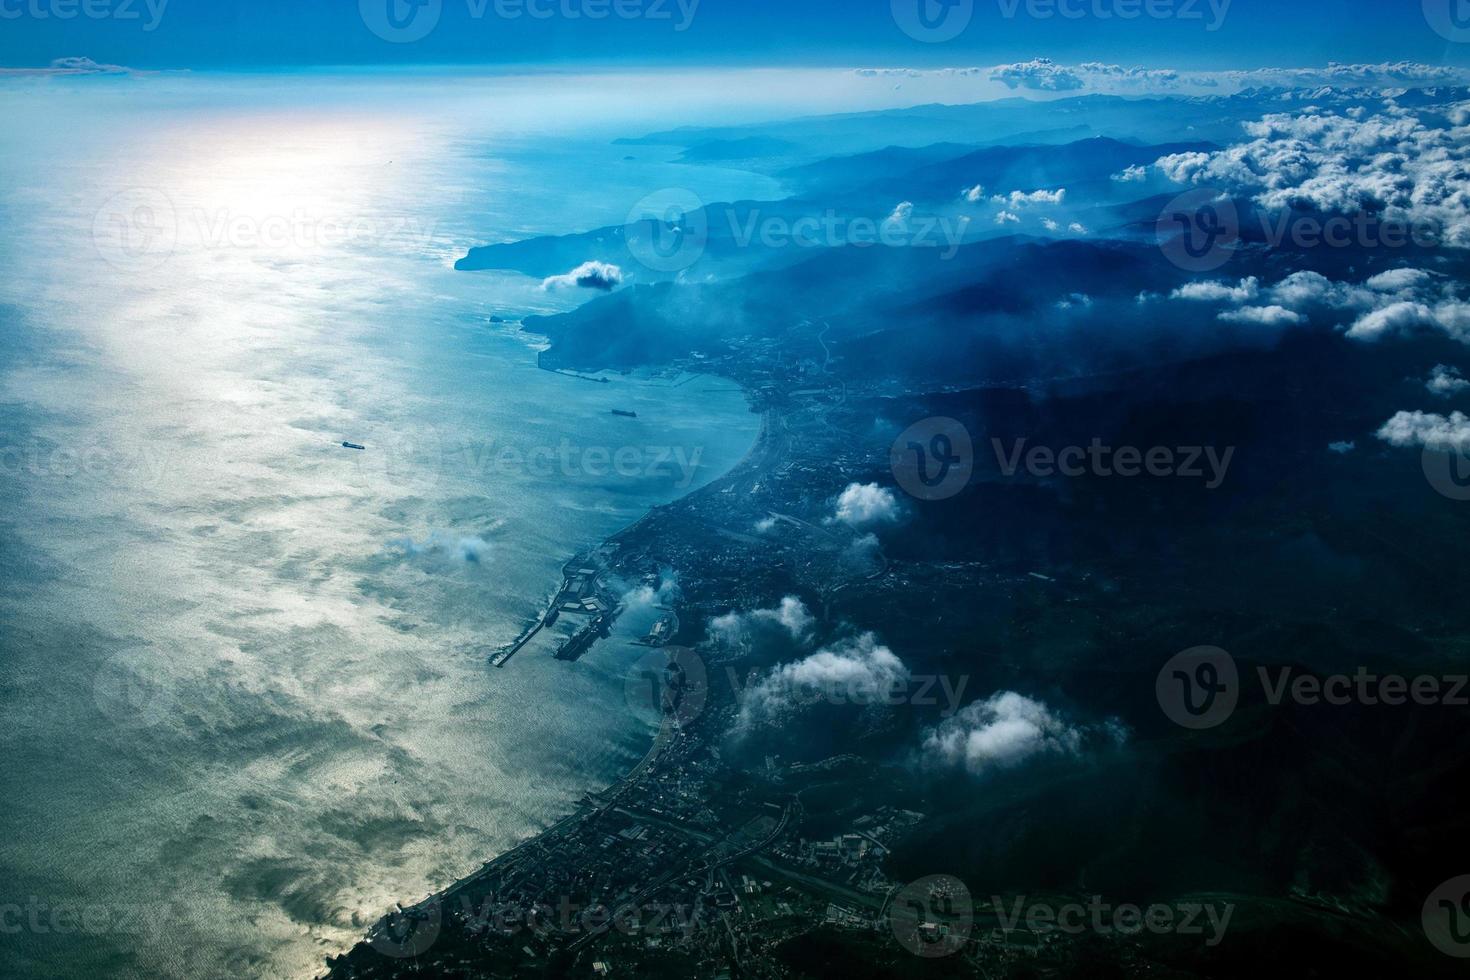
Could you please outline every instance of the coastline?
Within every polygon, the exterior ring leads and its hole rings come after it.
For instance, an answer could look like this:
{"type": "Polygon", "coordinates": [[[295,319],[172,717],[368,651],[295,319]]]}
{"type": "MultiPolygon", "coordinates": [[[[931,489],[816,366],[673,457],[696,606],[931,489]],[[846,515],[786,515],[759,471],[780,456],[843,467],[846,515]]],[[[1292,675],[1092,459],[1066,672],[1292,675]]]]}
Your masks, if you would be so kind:
{"type": "MultiPolygon", "coordinates": [[[[667,719],[654,733],[647,752],[627,771],[601,788],[587,788],[571,811],[482,863],[480,867],[440,888],[413,905],[395,904],[349,947],[335,956],[327,955],[324,969],[311,975],[310,980],[327,980],[333,976],[337,965],[362,946],[374,944],[379,936],[397,923],[425,916],[434,923],[435,933],[449,902],[506,864],[591,815],[611,808],[618,798],[656,761],[675,732],[667,719]],[[595,805],[599,797],[608,802],[595,805]]],[[[661,510],[714,491],[719,486],[758,468],[770,450],[777,414],[773,408],[757,409],[754,391],[737,379],[702,371],[682,371],[693,379],[706,378],[739,389],[751,414],[760,415],[760,425],[747,452],[727,470],[665,504],[651,506],[641,516],[601,540],[591,551],[600,553],[610,548],[621,549],[624,542],[646,526],[661,510]]],[[[551,345],[538,351],[537,369],[587,380],[581,376],[544,364],[540,355],[549,352],[551,345]]],[[[568,557],[567,562],[576,562],[576,552],[568,557]]],[[[609,571],[616,567],[616,561],[608,561],[609,571]]],[[[646,364],[641,369],[654,369],[656,365],[646,364]]]]}

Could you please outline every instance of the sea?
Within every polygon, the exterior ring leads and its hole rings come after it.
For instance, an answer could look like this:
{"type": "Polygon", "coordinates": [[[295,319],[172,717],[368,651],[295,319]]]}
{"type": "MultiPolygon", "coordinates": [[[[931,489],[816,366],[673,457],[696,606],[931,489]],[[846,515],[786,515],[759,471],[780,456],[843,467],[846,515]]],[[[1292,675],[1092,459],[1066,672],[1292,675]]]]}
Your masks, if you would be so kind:
{"type": "MultiPolygon", "coordinates": [[[[509,272],[456,273],[452,263],[474,245],[620,224],[646,194],[679,187],[710,201],[778,196],[776,179],[737,169],[680,164],[676,147],[616,145],[613,139],[729,115],[727,83],[715,78],[347,70],[248,74],[169,72],[112,77],[4,77],[0,90],[0,570],[0,977],[313,977],[395,904],[416,902],[565,815],[583,794],[612,783],[650,747],[652,722],[626,695],[629,667],[648,651],[632,643],[678,580],[673,566],[657,582],[628,584],[632,609],[614,637],[576,664],[556,661],[542,642],[495,670],[486,657],[540,613],[572,555],[728,470],[751,448],[760,427],[742,392],[726,379],[653,370],[588,379],[537,369],[542,339],[521,329],[521,317],[569,310],[597,294],[509,272]]],[[[744,109],[751,117],[831,106],[793,102],[791,86],[767,78],[744,109]]]]}

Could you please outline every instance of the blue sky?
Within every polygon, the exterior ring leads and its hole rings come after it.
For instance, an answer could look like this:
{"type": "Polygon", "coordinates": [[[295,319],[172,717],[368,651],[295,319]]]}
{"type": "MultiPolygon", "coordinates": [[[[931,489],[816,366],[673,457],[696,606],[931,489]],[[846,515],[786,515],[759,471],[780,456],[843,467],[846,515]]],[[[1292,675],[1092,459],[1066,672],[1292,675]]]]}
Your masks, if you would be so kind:
{"type": "Polygon", "coordinates": [[[597,64],[638,63],[884,66],[988,65],[1043,56],[1063,62],[1097,61],[1190,69],[1321,65],[1330,60],[1349,62],[1417,61],[1432,64],[1470,65],[1470,43],[1452,43],[1431,29],[1421,5],[1467,6],[1465,0],[351,0],[0,0],[0,66],[38,66],[68,55],[145,68],[263,67],[281,65],[458,63],[463,64],[597,64]],[[930,24],[959,25],[967,8],[970,19],[953,38],[928,43],[903,32],[904,11],[929,3],[930,24]],[[408,31],[381,30],[402,39],[396,43],[374,33],[367,21],[387,25],[390,4],[408,31]],[[423,38],[406,36],[433,22],[423,38]],[[529,6],[549,16],[530,17],[529,6]],[[1075,15],[1063,18],[1057,4],[1075,15]]]}

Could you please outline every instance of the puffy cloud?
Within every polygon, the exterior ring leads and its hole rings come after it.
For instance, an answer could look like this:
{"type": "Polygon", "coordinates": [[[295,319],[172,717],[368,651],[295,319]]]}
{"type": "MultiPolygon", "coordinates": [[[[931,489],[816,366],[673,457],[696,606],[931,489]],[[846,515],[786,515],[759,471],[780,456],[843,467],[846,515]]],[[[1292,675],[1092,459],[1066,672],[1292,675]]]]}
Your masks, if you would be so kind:
{"type": "Polygon", "coordinates": [[[978,184],[961,191],[962,198],[969,203],[978,203],[984,200],[985,192],[984,186],[978,184]]]}
{"type": "Polygon", "coordinates": [[[1440,397],[1448,398],[1470,387],[1470,380],[1465,379],[1458,368],[1441,364],[1434,368],[1430,378],[1426,383],[1427,390],[1440,397]]]}
{"type": "Polygon", "coordinates": [[[752,722],[778,718],[804,705],[822,702],[850,705],[888,704],[894,692],[909,682],[910,674],[903,662],[871,632],[822,649],[801,660],[782,665],[746,688],[741,697],[741,723],[748,726],[752,722]]]}
{"type": "Polygon", "coordinates": [[[839,495],[833,520],[854,527],[865,527],[876,524],[896,522],[900,516],[897,499],[892,491],[875,483],[867,485],[852,483],[839,495]]]}
{"type": "Polygon", "coordinates": [[[1243,279],[1235,287],[1218,281],[1191,282],[1173,291],[1170,299],[1209,302],[1227,302],[1242,303],[1254,300],[1259,294],[1259,280],[1255,277],[1243,279]]]}
{"type": "Polygon", "coordinates": [[[995,223],[998,225],[1004,225],[1010,223],[1019,223],[1020,219],[1019,216],[1009,211],[1003,210],[995,216],[995,223]]]}
{"type": "Polygon", "coordinates": [[[1249,306],[1220,313],[1218,319],[1224,322],[1239,324],[1277,327],[1301,324],[1305,319],[1302,315],[1278,305],[1268,306],[1249,306]]]}
{"type": "Polygon", "coordinates": [[[1068,227],[1069,232],[1076,234],[1087,234],[1088,230],[1086,226],[1079,222],[1072,222],[1068,227]]]}
{"type": "Polygon", "coordinates": [[[1147,179],[1148,169],[1141,165],[1133,165],[1126,168],[1122,171],[1111,176],[1111,180],[1122,183],[1141,182],[1147,179]]]}
{"type": "Polygon", "coordinates": [[[1396,292],[1408,289],[1416,289],[1432,280],[1432,274],[1422,270],[1407,268],[1402,268],[1378,274],[1365,281],[1364,285],[1371,290],[1386,292],[1396,292]]]}
{"type": "Polygon", "coordinates": [[[1060,227],[1059,223],[1049,217],[1042,220],[1043,226],[1047,231],[1054,232],[1058,231],[1060,227]]]}
{"type": "Polygon", "coordinates": [[[1453,412],[1449,417],[1419,411],[1411,412],[1401,411],[1381,427],[1377,434],[1378,438],[1394,446],[1403,448],[1416,447],[1449,452],[1470,450],[1470,418],[1460,411],[1453,412]]]}
{"type": "Polygon", "coordinates": [[[1098,739],[1120,743],[1127,737],[1119,723],[1112,722],[1100,727],[1080,726],[1069,721],[1040,701],[1007,691],[995,694],[985,701],[973,703],[926,733],[921,746],[921,757],[926,764],[952,767],[960,764],[971,773],[980,774],[995,768],[1010,768],[1041,755],[1077,756],[1091,742],[1098,739]]]}
{"type": "Polygon", "coordinates": [[[1013,191],[1008,195],[999,195],[992,197],[992,201],[997,204],[1008,205],[1013,208],[1019,208],[1032,204],[1046,204],[1055,205],[1063,203],[1066,193],[1066,188],[1053,191],[1041,189],[1030,192],[1013,191]]]}
{"type": "Polygon", "coordinates": [[[133,74],[135,70],[121,65],[100,63],[88,57],[71,56],[54,59],[47,68],[0,68],[0,77],[10,75],[33,76],[62,75],[120,75],[133,74]]]}
{"type": "Polygon", "coordinates": [[[490,544],[479,536],[456,536],[434,530],[424,542],[417,542],[407,537],[394,539],[390,544],[401,549],[407,556],[436,555],[451,561],[478,564],[491,548],[490,544]]]}
{"type": "Polygon", "coordinates": [[[815,625],[815,619],[801,600],[793,596],[786,596],[774,609],[758,609],[745,614],[734,612],[712,619],[709,626],[710,632],[715,638],[734,645],[761,633],[764,626],[776,627],[785,632],[794,641],[806,641],[815,625]]]}
{"type": "Polygon", "coordinates": [[[1462,343],[1470,343],[1470,304],[1455,296],[1455,285],[1437,274],[1406,267],[1377,274],[1361,284],[1337,283],[1318,273],[1307,271],[1295,273],[1264,290],[1255,278],[1244,279],[1236,286],[1214,281],[1185,284],[1170,295],[1174,299],[1247,304],[1263,297],[1269,302],[1220,315],[1227,322],[1279,325],[1303,324],[1313,312],[1348,313],[1354,318],[1346,333],[1352,339],[1368,342],[1422,330],[1437,330],[1462,343]]]}
{"type": "Polygon", "coordinates": [[[1079,71],[1061,66],[1050,59],[1044,58],[1026,62],[996,66],[990,72],[990,79],[1004,84],[1012,90],[1020,88],[1041,91],[1074,91],[1084,87],[1085,83],[1079,71]]]}
{"type": "Polygon", "coordinates": [[[1244,126],[1250,140],[1213,153],[1186,153],[1163,157],[1155,164],[1175,182],[1225,188],[1232,193],[1252,195],[1256,203],[1269,211],[1305,210],[1335,214],[1369,214],[1384,220],[1434,230],[1443,243],[1470,248],[1470,188],[1463,176],[1470,163],[1470,131],[1453,120],[1466,103],[1449,104],[1447,96],[1442,104],[1411,110],[1385,99],[1376,113],[1332,113],[1313,106],[1297,112],[1271,114],[1244,126]]]}
{"type": "Polygon", "coordinates": [[[905,201],[898,204],[886,220],[888,222],[906,223],[911,219],[914,210],[914,206],[912,202],[905,201]]]}
{"type": "Polygon", "coordinates": [[[588,288],[603,291],[610,291],[623,284],[624,276],[619,266],[598,261],[590,261],[565,274],[546,278],[541,285],[543,290],[551,290],[561,288],[588,288]]]}
{"type": "Polygon", "coordinates": [[[1436,322],[1434,311],[1422,303],[1407,301],[1401,301],[1365,314],[1356,321],[1346,333],[1350,338],[1367,341],[1375,341],[1394,334],[1407,333],[1434,326],[1436,322]]]}

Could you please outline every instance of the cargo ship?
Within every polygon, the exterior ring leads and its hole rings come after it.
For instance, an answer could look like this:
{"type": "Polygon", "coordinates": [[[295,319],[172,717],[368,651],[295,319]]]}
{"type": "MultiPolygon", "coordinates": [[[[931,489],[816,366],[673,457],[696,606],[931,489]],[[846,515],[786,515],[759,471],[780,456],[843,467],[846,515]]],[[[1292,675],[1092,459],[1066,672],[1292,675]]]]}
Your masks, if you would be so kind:
{"type": "Polygon", "coordinates": [[[366,447],[362,445],[344,441],[341,445],[344,449],[359,451],[365,451],[366,447]]]}

